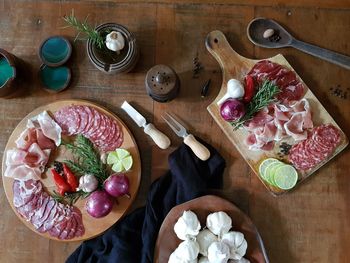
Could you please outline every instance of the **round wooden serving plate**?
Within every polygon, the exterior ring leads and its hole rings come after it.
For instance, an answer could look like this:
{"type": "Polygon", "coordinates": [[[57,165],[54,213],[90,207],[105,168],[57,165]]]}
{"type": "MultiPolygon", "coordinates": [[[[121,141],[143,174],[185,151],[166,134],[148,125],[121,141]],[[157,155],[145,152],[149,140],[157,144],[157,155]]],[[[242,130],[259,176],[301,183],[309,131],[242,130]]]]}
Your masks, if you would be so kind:
{"type": "Polygon", "coordinates": [[[202,228],[205,226],[207,216],[211,213],[221,211],[226,212],[232,219],[232,230],[242,232],[248,244],[248,248],[246,253],[245,258],[249,259],[251,263],[269,263],[262,240],[255,226],[247,216],[238,208],[235,205],[228,201],[219,197],[211,195],[207,195],[190,201],[174,207],[168,214],[163,222],[159,232],[156,244],[154,257],[155,263],[167,263],[170,255],[182,241],[176,235],[173,229],[176,222],[183,213],[184,211],[189,210],[193,211],[197,216],[201,224],[202,228]]]}
{"type": "MultiPolygon", "coordinates": [[[[83,222],[85,228],[85,232],[83,236],[67,240],[61,240],[51,236],[47,233],[39,233],[30,222],[28,222],[19,215],[13,205],[13,192],[12,187],[14,179],[2,176],[4,188],[7,198],[12,208],[16,214],[22,221],[25,225],[36,233],[44,237],[65,242],[76,241],[80,241],[92,238],[100,234],[109,228],[123,216],[131,205],[137,194],[141,177],[141,164],[139,152],[137,145],[131,133],[124,123],[115,115],[106,109],[91,102],[80,100],[62,100],[39,107],[25,117],[17,126],[12,133],[6,146],[2,162],[2,174],[4,174],[5,168],[6,150],[16,147],[15,141],[19,136],[22,131],[26,128],[27,120],[32,117],[37,115],[45,110],[52,114],[65,106],[74,105],[85,105],[94,107],[101,112],[115,119],[119,123],[124,135],[124,140],[121,148],[127,149],[131,154],[133,158],[133,165],[130,171],[126,173],[130,182],[130,198],[124,197],[117,198],[119,204],[115,204],[112,211],[107,216],[97,219],[90,216],[85,209],[85,204],[86,200],[81,199],[74,204],[75,206],[79,208],[82,214],[83,222]]],[[[69,156],[71,156],[69,152],[64,149],[64,147],[60,147],[50,155],[50,159],[48,165],[52,165],[52,160],[63,160],[69,156]]],[[[42,182],[46,190],[50,192],[56,189],[55,184],[49,171],[42,175],[42,182]]]]}

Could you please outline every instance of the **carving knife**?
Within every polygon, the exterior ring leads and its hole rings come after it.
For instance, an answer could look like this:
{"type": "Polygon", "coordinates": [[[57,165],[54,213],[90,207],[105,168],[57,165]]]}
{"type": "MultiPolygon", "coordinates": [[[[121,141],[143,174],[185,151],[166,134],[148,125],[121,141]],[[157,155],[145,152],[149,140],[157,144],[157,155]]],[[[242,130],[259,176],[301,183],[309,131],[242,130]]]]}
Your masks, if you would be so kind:
{"type": "Polygon", "coordinates": [[[125,100],[121,106],[121,107],[134,121],[139,127],[143,127],[146,134],[149,135],[159,148],[163,149],[167,149],[170,145],[171,144],[170,140],[165,134],[160,131],[151,123],[147,123],[146,119],[134,108],[126,101],[125,100]]]}

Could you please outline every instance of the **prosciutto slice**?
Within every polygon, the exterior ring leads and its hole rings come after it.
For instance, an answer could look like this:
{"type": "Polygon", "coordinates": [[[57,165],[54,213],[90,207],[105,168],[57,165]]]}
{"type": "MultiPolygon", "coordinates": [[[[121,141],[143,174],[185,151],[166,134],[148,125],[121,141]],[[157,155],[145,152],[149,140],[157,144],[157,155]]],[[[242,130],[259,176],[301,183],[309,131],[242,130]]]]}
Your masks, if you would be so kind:
{"type": "Polygon", "coordinates": [[[252,120],[245,124],[245,128],[248,130],[249,134],[245,142],[250,150],[273,150],[274,142],[290,136],[297,141],[305,140],[307,137],[307,130],[313,128],[312,116],[311,115],[309,103],[307,99],[303,99],[296,102],[292,102],[286,105],[282,104],[274,104],[261,110],[252,120]]]}
{"type": "Polygon", "coordinates": [[[51,150],[42,150],[37,143],[33,143],[27,151],[19,149],[11,149],[6,152],[6,162],[5,160],[6,168],[4,176],[13,178],[21,180],[26,180],[30,179],[39,180],[44,170],[50,155],[51,150]]]}
{"type": "Polygon", "coordinates": [[[56,146],[59,146],[61,143],[61,136],[62,130],[60,126],[51,118],[47,111],[43,111],[43,112],[33,118],[29,120],[28,119],[27,127],[32,128],[36,128],[36,129],[41,131],[45,137],[51,140],[55,143],[56,146]]]}

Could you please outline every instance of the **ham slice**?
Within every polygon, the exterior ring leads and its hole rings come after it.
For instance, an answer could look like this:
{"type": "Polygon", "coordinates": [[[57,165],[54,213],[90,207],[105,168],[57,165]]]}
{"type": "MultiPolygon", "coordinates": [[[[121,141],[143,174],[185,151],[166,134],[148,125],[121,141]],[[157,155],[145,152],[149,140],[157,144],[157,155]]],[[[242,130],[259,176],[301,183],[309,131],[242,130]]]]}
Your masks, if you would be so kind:
{"type": "Polygon", "coordinates": [[[245,126],[245,127],[249,134],[245,142],[250,150],[273,150],[274,141],[278,141],[289,136],[298,141],[305,140],[307,137],[307,130],[312,129],[313,125],[308,99],[303,99],[296,102],[292,102],[286,105],[282,104],[273,104],[257,113],[245,126]]]}
{"type": "Polygon", "coordinates": [[[61,144],[61,136],[62,130],[60,126],[51,118],[47,111],[43,111],[43,112],[33,118],[29,120],[28,119],[27,127],[32,128],[40,129],[45,137],[51,140],[58,146],[61,144]]]}
{"type": "Polygon", "coordinates": [[[37,143],[33,143],[27,151],[22,150],[18,149],[11,149],[6,152],[6,167],[5,171],[4,176],[14,178],[20,180],[28,180],[30,179],[39,180],[43,172],[48,161],[51,150],[42,150],[37,143]]]}

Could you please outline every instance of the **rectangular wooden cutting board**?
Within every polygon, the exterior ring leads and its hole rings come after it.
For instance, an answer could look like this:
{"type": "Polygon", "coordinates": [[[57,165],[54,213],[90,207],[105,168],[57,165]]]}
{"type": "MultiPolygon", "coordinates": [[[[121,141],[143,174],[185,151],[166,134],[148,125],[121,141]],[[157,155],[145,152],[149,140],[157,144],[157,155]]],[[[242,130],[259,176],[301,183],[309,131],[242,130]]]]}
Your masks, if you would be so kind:
{"type": "MultiPolygon", "coordinates": [[[[279,189],[265,182],[259,175],[258,169],[261,161],[269,157],[280,159],[281,161],[288,162],[287,155],[283,156],[277,156],[280,150],[279,145],[284,142],[291,144],[297,143],[291,138],[284,139],[277,143],[272,151],[266,151],[260,150],[256,151],[250,150],[244,142],[249,132],[243,129],[234,130],[230,123],[225,121],[220,115],[220,107],[217,103],[219,99],[223,97],[226,92],[228,80],[233,78],[238,79],[242,79],[259,60],[248,59],[241,56],[232,49],[223,33],[219,31],[214,31],[209,33],[206,39],[206,46],[208,50],[215,58],[219,63],[222,70],[223,77],[221,89],[217,97],[207,108],[210,113],[216,122],[253,170],[261,181],[272,194],[277,195],[287,192],[287,191],[279,189]]],[[[280,64],[293,71],[306,88],[304,97],[309,101],[312,114],[312,119],[315,127],[324,124],[332,124],[340,130],[341,136],[341,140],[331,156],[308,171],[298,171],[298,184],[308,177],[328,162],[348,145],[348,139],[344,133],[327,111],[283,56],[280,54],[268,59],[269,61],[280,64]]]]}

